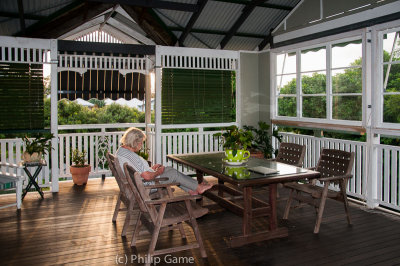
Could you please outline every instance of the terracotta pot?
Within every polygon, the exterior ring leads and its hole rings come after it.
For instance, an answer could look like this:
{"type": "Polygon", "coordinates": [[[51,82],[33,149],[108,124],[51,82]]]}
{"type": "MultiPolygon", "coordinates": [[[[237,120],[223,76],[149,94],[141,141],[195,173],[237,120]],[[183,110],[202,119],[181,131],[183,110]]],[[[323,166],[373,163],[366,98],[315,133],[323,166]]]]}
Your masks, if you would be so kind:
{"type": "Polygon", "coordinates": [[[70,168],[70,172],[72,176],[73,182],[77,185],[82,185],[87,183],[90,171],[91,171],[91,166],[89,165],[87,165],[83,167],[78,167],[71,165],[70,168]]]}
{"type": "Polygon", "coordinates": [[[43,157],[41,151],[40,153],[36,152],[32,153],[34,154],[29,154],[29,153],[25,151],[26,152],[24,152],[22,157],[23,161],[28,162],[39,162],[42,158],[43,157]]]}

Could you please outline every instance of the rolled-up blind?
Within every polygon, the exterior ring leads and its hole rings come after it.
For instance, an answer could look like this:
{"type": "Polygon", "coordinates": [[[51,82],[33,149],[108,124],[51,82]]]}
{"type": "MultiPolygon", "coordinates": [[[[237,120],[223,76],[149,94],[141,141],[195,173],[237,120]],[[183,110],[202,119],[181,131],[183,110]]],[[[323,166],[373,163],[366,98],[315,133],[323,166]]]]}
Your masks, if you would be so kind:
{"type": "Polygon", "coordinates": [[[44,95],[43,82],[43,69],[41,64],[2,63],[0,63],[0,130],[4,131],[25,130],[39,130],[44,128],[44,103],[43,99],[44,95]]]}
{"type": "Polygon", "coordinates": [[[125,76],[121,74],[116,70],[89,70],[82,74],[72,71],[63,71],[58,73],[58,80],[59,92],[58,90],[59,99],[66,98],[70,100],[74,100],[80,98],[86,100],[93,99],[91,98],[102,100],[108,98],[115,100],[122,98],[128,100],[136,98],[140,100],[144,100],[145,90],[145,75],[138,73],[127,73],[125,76]]]}
{"type": "Polygon", "coordinates": [[[213,123],[231,122],[235,121],[235,71],[212,70],[174,69],[163,69],[162,78],[162,124],[213,123]]]}

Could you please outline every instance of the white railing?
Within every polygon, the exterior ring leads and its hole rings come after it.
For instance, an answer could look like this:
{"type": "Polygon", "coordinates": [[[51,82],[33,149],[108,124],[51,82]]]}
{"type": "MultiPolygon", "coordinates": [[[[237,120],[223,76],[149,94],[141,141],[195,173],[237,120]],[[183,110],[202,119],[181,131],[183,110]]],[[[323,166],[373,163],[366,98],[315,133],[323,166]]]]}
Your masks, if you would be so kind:
{"type": "MultiPolygon", "coordinates": [[[[353,177],[349,182],[347,190],[348,195],[352,196],[361,200],[366,200],[367,196],[367,168],[368,164],[367,157],[367,144],[362,142],[324,138],[279,132],[283,137],[283,141],[306,145],[307,149],[304,164],[305,168],[315,166],[320,154],[321,148],[332,148],[355,152],[355,161],[353,171],[353,177]]],[[[378,186],[372,189],[377,191],[378,196],[377,200],[380,205],[396,210],[400,211],[400,147],[385,145],[374,145],[378,152],[377,173],[372,177],[377,179],[378,186]]]]}
{"type": "MultiPolygon", "coordinates": [[[[366,200],[367,187],[366,186],[366,173],[367,169],[366,158],[366,143],[362,142],[345,140],[338,139],[322,138],[311,136],[279,132],[283,137],[283,142],[297,143],[306,146],[306,154],[304,160],[304,167],[312,167],[316,166],[322,148],[330,148],[353,152],[355,153],[355,160],[352,175],[353,173],[353,178],[349,182],[347,189],[348,195],[355,197],[361,200],[366,200]]],[[[333,186],[332,189],[339,189],[333,186]]]]}
{"type": "Polygon", "coordinates": [[[385,145],[377,145],[378,155],[378,171],[377,175],[378,181],[378,200],[379,204],[400,211],[400,176],[399,172],[400,168],[400,147],[391,146],[385,145]]]}
{"type": "Polygon", "coordinates": [[[194,174],[194,172],[191,168],[179,166],[175,163],[168,161],[166,156],[170,154],[183,154],[187,153],[208,152],[220,151],[223,149],[219,143],[218,137],[214,137],[213,134],[221,131],[203,131],[201,127],[199,132],[186,132],[166,133],[162,133],[161,141],[162,145],[162,151],[161,149],[162,157],[162,164],[166,166],[172,166],[177,169],[186,174],[194,174]]]}
{"type": "MultiPolygon", "coordinates": [[[[144,129],[145,124],[120,124],[116,125],[90,125],[60,126],[59,130],[95,129],[99,132],[81,133],[67,133],[59,134],[59,177],[70,179],[69,167],[71,163],[72,149],[87,150],[89,162],[92,167],[91,177],[110,173],[107,166],[105,155],[107,151],[113,153],[117,150],[121,136],[126,128],[133,126],[144,129]],[[106,132],[113,128],[123,129],[120,131],[106,132]]],[[[322,148],[332,148],[355,152],[355,161],[353,171],[353,177],[349,182],[347,190],[348,195],[364,201],[367,199],[368,186],[367,181],[367,144],[363,142],[324,138],[281,132],[283,141],[305,145],[307,148],[303,167],[312,167],[316,165],[322,148]]],[[[194,174],[193,169],[177,165],[167,160],[166,155],[171,154],[177,154],[203,152],[222,151],[217,138],[213,136],[218,131],[205,131],[200,126],[197,132],[183,132],[161,133],[161,151],[161,163],[168,166],[172,166],[187,174],[194,174]]],[[[376,176],[378,183],[376,189],[378,196],[377,200],[380,205],[400,211],[400,147],[384,145],[374,145],[378,152],[378,164],[376,176]]],[[[21,162],[21,155],[25,149],[22,139],[2,139],[0,142],[1,162],[17,163],[21,162]]],[[[50,187],[51,178],[48,164],[38,178],[41,187],[50,187]]],[[[152,142],[152,147],[155,148],[155,134],[154,125],[150,125],[150,132],[147,140],[152,142]]],[[[155,162],[156,151],[150,150],[150,160],[155,162]]],[[[49,162],[49,158],[47,154],[45,159],[49,162]]],[[[0,169],[6,171],[10,169],[0,169]]]]}
{"type": "MultiPolygon", "coordinates": [[[[24,142],[20,139],[0,139],[0,151],[1,153],[0,158],[2,163],[8,163],[19,164],[22,160],[22,155],[25,150],[24,142]]],[[[51,181],[50,173],[49,168],[50,168],[48,163],[47,165],[43,167],[41,172],[38,177],[38,183],[40,187],[50,187],[51,181]]],[[[11,173],[16,174],[16,168],[12,168],[8,169],[0,169],[11,173]]],[[[25,180],[23,182],[23,188],[28,184],[29,180],[24,171],[25,180]]],[[[49,155],[46,153],[45,158],[46,162],[49,162],[49,155]]],[[[33,174],[37,167],[33,167],[29,169],[33,174]]]]}
{"type": "Polygon", "coordinates": [[[106,152],[115,153],[119,146],[119,141],[123,134],[125,129],[129,127],[137,127],[142,129],[146,128],[144,123],[125,123],[123,124],[118,124],[110,125],[106,124],[92,125],[87,125],[59,126],[59,130],[77,130],[88,129],[95,130],[98,132],[82,133],[71,133],[59,134],[59,178],[71,178],[70,170],[72,151],[76,149],[87,152],[88,163],[91,167],[90,177],[110,174],[106,158],[106,152]],[[107,129],[111,129],[114,128],[124,129],[120,131],[107,132],[107,129]]]}

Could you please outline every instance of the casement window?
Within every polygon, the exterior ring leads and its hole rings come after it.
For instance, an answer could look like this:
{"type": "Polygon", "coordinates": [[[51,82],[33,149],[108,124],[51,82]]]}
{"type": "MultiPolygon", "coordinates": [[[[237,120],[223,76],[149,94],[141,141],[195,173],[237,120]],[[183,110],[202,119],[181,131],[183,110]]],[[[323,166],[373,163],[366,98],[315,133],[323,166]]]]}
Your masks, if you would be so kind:
{"type": "Polygon", "coordinates": [[[363,75],[362,62],[362,44],[361,37],[349,39],[336,41],[311,47],[306,47],[279,53],[276,54],[275,71],[275,94],[276,118],[293,118],[316,121],[337,120],[362,121],[362,92],[363,84],[362,79],[363,75]]]}

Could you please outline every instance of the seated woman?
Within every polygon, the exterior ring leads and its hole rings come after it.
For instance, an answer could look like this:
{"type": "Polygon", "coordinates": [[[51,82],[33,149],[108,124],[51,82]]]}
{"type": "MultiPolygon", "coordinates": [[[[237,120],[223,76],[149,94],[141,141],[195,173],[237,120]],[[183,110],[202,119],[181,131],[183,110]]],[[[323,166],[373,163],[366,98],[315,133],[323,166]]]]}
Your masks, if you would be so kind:
{"type": "Polygon", "coordinates": [[[198,182],[189,176],[183,174],[171,167],[166,167],[159,164],[155,164],[150,168],[147,161],[136,153],[142,148],[143,142],[146,138],[145,134],[138,128],[130,127],[124,134],[120,141],[121,145],[119,149],[117,150],[116,155],[123,169],[123,163],[127,163],[133,167],[137,172],[141,173],[141,177],[146,181],[145,184],[154,184],[153,180],[157,177],[168,177],[168,181],[160,181],[160,183],[171,183],[176,182],[180,183],[180,188],[192,195],[201,194],[213,186],[210,184],[204,183],[198,184],[198,182]]]}

